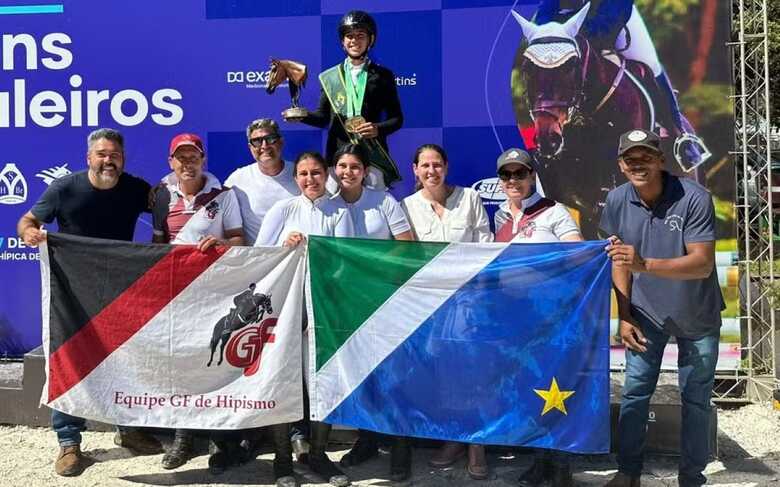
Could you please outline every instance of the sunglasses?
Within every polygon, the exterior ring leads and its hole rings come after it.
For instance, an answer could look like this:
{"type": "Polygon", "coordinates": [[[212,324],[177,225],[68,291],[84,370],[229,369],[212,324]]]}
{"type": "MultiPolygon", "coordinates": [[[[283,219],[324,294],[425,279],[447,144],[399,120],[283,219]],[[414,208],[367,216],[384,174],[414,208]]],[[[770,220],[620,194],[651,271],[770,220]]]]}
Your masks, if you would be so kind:
{"type": "Polygon", "coordinates": [[[253,147],[258,148],[262,147],[263,142],[269,145],[273,144],[280,140],[280,136],[276,134],[270,134],[268,135],[262,136],[249,139],[249,142],[253,147]]]}
{"type": "Polygon", "coordinates": [[[522,168],[514,171],[499,171],[498,176],[500,180],[505,182],[509,181],[513,179],[520,180],[525,180],[531,174],[531,170],[526,168],[522,168]]]}
{"type": "Polygon", "coordinates": [[[628,165],[637,165],[650,164],[661,159],[656,156],[645,155],[640,157],[622,157],[623,162],[628,165]]]}

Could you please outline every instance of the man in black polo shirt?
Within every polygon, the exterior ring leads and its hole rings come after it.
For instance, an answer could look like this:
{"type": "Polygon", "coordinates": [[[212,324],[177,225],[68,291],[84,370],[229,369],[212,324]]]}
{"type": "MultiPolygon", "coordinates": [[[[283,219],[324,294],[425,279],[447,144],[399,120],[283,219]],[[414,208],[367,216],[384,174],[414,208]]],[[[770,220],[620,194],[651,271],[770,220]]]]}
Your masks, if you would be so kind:
{"type": "MultiPolygon", "coordinates": [[[[22,216],[17,225],[18,234],[28,246],[36,246],[47,238],[42,223],[52,223],[56,218],[60,232],[88,237],[132,241],[137,220],[141,213],[149,211],[149,199],[150,185],[142,179],[124,173],[124,150],[123,137],[118,131],[110,129],[97,129],[88,136],[87,169],[66,176],[53,182],[30,210],[22,216]]],[[[55,472],[60,475],[69,476],[79,475],[88,464],[80,451],[81,433],[85,428],[85,420],[52,409],[52,426],[57,434],[60,450],[55,463],[55,472]]],[[[120,427],[113,441],[117,444],[140,454],[155,454],[163,452],[160,443],[155,439],[135,429],[120,427]]]]}
{"type": "Polygon", "coordinates": [[[682,402],[682,451],[678,476],[680,487],[701,486],[706,480],[702,473],[708,461],[710,401],[717,359],[721,320],[720,313],[724,306],[714,264],[715,258],[714,210],[711,196],[706,189],[689,179],[679,178],[664,170],[664,158],[657,135],[643,130],[634,130],[621,136],[619,147],[619,168],[629,181],[609,193],[600,224],[600,230],[611,238],[606,250],[613,263],[613,281],[618,303],[619,333],[626,347],[626,370],[618,426],[618,473],[607,486],[638,486],[642,468],[642,453],[650,400],[657,382],[664,349],[670,337],[674,336],[678,345],[679,384],[682,402]]]}

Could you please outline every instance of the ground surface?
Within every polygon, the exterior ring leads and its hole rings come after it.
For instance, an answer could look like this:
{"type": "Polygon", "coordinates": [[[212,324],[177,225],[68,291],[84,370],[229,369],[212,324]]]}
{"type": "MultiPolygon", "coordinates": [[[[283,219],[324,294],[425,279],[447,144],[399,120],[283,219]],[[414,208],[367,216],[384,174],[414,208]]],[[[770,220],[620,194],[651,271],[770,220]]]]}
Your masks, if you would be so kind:
{"type": "MultiPolygon", "coordinates": [[[[166,471],[160,467],[161,455],[134,458],[128,451],[113,445],[113,433],[86,432],[82,446],[95,462],[80,477],[65,479],[52,472],[57,443],[51,429],[0,426],[0,486],[140,486],[233,486],[274,485],[271,464],[272,455],[264,454],[254,461],[215,477],[208,473],[206,451],[176,471],[166,471]]],[[[707,466],[708,485],[746,487],[780,485],[780,412],[767,405],[751,405],[740,409],[719,411],[719,459],[707,466]]],[[[414,457],[414,473],[411,481],[400,485],[437,486],[517,487],[516,478],[531,462],[531,455],[493,452],[488,456],[494,478],[485,482],[473,482],[466,476],[463,461],[451,469],[439,470],[428,468],[426,462],[434,450],[418,447],[414,457]]],[[[581,486],[599,486],[604,484],[616,470],[612,456],[577,457],[575,464],[575,480],[581,486]]],[[[642,486],[676,486],[676,457],[649,457],[642,480],[642,486]]],[[[388,456],[384,454],[362,466],[346,470],[356,485],[393,485],[387,479],[388,456]]],[[[318,480],[310,474],[305,466],[296,464],[296,473],[302,485],[318,485],[318,480]]],[[[329,453],[336,460],[347,450],[337,449],[329,453]]]]}

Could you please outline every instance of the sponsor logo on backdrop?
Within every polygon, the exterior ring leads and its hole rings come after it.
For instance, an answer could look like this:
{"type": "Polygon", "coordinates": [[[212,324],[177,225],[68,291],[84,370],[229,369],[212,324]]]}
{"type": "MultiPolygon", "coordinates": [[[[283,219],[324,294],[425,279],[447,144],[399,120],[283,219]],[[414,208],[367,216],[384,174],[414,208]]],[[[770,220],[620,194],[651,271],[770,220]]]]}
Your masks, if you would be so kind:
{"type": "Polygon", "coordinates": [[[498,177],[496,177],[479,180],[472,185],[472,189],[478,192],[485,204],[492,205],[499,205],[502,201],[506,200],[506,195],[500,185],[498,177]]]}
{"type": "Polygon", "coordinates": [[[22,173],[15,164],[10,162],[5,164],[4,168],[0,172],[0,204],[13,205],[24,203],[27,199],[28,192],[27,183],[22,173]]]}
{"type": "Polygon", "coordinates": [[[412,75],[397,74],[395,78],[396,85],[399,87],[403,87],[416,86],[417,84],[417,74],[415,73],[410,74],[412,75]]]}
{"type": "Polygon", "coordinates": [[[60,166],[56,166],[43,170],[35,175],[36,177],[41,178],[44,183],[48,186],[55,180],[63,177],[72,173],[72,172],[67,166],[69,165],[66,163],[60,166]]]}
{"type": "MultiPolygon", "coordinates": [[[[243,87],[251,89],[264,89],[268,87],[269,78],[270,74],[270,70],[248,70],[246,71],[230,71],[226,72],[226,82],[230,85],[243,85],[243,87]]],[[[285,81],[278,86],[282,87],[288,87],[289,85],[288,81],[285,81]]]]}
{"type": "Polygon", "coordinates": [[[170,88],[160,88],[149,95],[134,89],[124,89],[114,92],[89,86],[80,74],[72,73],[68,79],[68,87],[57,91],[45,89],[36,93],[29,89],[21,71],[26,71],[33,77],[40,78],[40,71],[60,71],[70,69],[74,61],[73,39],[65,32],[54,32],[43,35],[23,33],[3,35],[0,41],[3,54],[1,70],[14,72],[13,88],[7,92],[0,92],[0,128],[22,128],[32,126],[51,128],[63,125],[74,127],[88,126],[93,127],[115,123],[125,126],[136,126],[149,119],[157,125],[170,126],[178,124],[184,117],[183,108],[174,102],[184,99],[178,90],[170,88]],[[106,107],[111,120],[100,119],[106,107]],[[25,49],[17,49],[20,44],[25,49]]]}
{"type": "Polygon", "coordinates": [[[0,261],[37,261],[40,259],[40,255],[37,250],[26,246],[21,238],[15,237],[0,237],[0,261]]]}

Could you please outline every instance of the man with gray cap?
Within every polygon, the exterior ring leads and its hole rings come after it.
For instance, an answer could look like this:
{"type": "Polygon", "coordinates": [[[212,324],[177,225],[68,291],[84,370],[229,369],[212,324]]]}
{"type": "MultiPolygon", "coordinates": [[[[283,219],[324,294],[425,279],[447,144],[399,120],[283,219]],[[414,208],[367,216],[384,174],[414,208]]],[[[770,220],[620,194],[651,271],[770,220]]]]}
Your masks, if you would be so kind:
{"type": "Polygon", "coordinates": [[[633,130],[620,137],[618,165],[628,182],[609,192],[599,228],[610,241],[606,249],[613,262],[612,276],[617,298],[619,318],[619,334],[626,347],[626,373],[618,424],[618,472],[607,486],[639,486],[643,464],[642,451],[645,438],[650,399],[655,389],[665,347],[671,336],[675,337],[678,347],[679,384],[682,403],[681,456],[678,475],[680,487],[700,486],[706,482],[703,472],[708,460],[711,404],[710,400],[717,360],[723,301],[714,265],[715,255],[714,207],[710,193],[691,179],[677,177],[664,170],[664,159],[659,139],[653,132],[633,130]]]}
{"type": "Polygon", "coordinates": [[[520,242],[531,243],[582,240],[578,227],[571,215],[564,205],[543,197],[536,190],[536,174],[533,160],[527,152],[521,149],[511,148],[500,155],[497,161],[497,173],[501,187],[507,198],[500,206],[494,217],[497,242],[520,242]]]}

